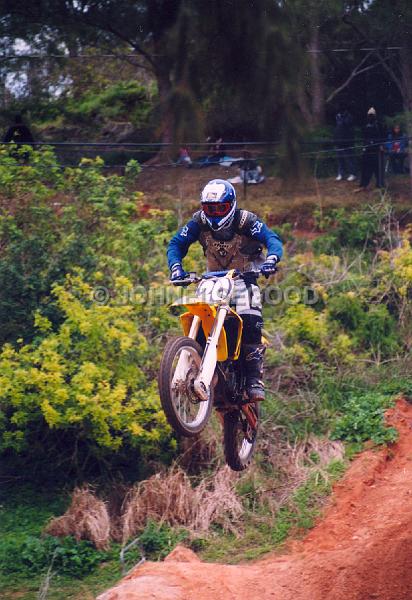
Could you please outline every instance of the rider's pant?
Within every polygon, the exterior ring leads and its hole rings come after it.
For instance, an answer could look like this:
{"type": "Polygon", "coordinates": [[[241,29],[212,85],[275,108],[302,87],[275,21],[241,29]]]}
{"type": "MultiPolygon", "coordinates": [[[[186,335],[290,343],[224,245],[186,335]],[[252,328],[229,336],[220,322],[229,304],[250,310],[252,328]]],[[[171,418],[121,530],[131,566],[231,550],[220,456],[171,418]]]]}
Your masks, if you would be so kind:
{"type": "Polygon", "coordinates": [[[265,348],[261,341],[263,322],[261,297],[259,287],[255,284],[247,284],[242,280],[235,280],[235,290],[232,300],[232,304],[236,311],[243,320],[242,352],[245,362],[246,374],[248,383],[252,382],[261,381],[263,369],[263,356],[265,348]]]}
{"type": "Polygon", "coordinates": [[[261,344],[261,333],[263,325],[261,296],[259,288],[255,283],[247,284],[242,280],[235,280],[235,289],[231,304],[243,321],[243,344],[261,344]]]}

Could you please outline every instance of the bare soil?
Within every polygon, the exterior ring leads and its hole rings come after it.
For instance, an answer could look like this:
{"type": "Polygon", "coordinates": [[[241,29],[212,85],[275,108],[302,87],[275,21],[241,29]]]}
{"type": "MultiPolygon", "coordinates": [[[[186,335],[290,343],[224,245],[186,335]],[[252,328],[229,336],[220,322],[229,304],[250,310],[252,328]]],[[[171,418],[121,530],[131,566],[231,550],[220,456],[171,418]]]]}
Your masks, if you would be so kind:
{"type": "Polygon", "coordinates": [[[251,600],[412,600],[412,406],[403,400],[399,400],[394,408],[389,411],[386,419],[399,430],[399,440],[389,448],[365,451],[354,460],[345,476],[335,487],[322,519],[303,540],[290,543],[286,555],[272,554],[257,562],[233,566],[218,564],[204,563],[190,550],[178,546],[161,564],[148,562],[132,571],[115,587],[99,596],[97,600],[251,600]]]}
{"type": "MultiPolygon", "coordinates": [[[[288,222],[294,230],[309,232],[314,229],[313,214],[314,209],[320,211],[342,207],[356,209],[362,206],[377,203],[382,193],[371,184],[369,191],[358,193],[354,193],[359,183],[346,181],[336,182],[334,178],[317,179],[309,175],[298,180],[285,182],[276,177],[269,177],[261,184],[248,186],[244,188],[243,184],[235,184],[239,205],[258,214],[267,221],[269,225],[281,225],[288,222]]],[[[236,169],[220,167],[201,169],[188,169],[184,167],[145,168],[136,181],[136,189],[144,193],[143,203],[147,207],[168,208],[176,212],[181,220],[187,219],[194,211],[199,209],[199,200],[200,190],[212,178],[230,178],[237,174],[236,169]]],[[[388,179],[388,192],[402,226],[411,221],[409,176],[399,176],[388,179]]]]}

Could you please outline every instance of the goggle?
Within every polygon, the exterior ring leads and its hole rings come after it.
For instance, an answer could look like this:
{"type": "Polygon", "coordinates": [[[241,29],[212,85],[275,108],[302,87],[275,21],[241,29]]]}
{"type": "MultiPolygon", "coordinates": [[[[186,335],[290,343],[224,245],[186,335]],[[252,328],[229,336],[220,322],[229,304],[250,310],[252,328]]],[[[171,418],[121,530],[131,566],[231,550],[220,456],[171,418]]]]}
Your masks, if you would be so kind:
{"type": "Polygon", "coordinates": [[[232,205],[230,201],[220,203],[216,202],[208,202],[210,203],[204,202],[202,204],[202,208],[205,214],[210,217],[219,216],[225,216],[231,211],[232,205]]]}

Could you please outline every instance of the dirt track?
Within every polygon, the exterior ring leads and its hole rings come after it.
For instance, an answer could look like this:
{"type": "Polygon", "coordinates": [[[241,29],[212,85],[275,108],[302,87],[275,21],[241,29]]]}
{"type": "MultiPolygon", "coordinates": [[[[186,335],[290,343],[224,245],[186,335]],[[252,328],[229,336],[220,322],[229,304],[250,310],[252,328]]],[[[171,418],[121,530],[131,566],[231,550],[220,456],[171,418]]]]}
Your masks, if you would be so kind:
{"type": "Polygon", "coordinates": [[[203,563],[189,550],[178,548],[162,563],[147,563],[132,572],[114,588],[99,596],[98,600],[251,600],[412,600],[412,406],[401,399],[388,415],[389,421],[399,429],[399,442],[389,449],[365,452],[354,461],[343,480],[336,485],[324,517],[302,542],[293,543],[289,554],[282,556],[271,555],[255,563],[233,566],[203,563]]]}

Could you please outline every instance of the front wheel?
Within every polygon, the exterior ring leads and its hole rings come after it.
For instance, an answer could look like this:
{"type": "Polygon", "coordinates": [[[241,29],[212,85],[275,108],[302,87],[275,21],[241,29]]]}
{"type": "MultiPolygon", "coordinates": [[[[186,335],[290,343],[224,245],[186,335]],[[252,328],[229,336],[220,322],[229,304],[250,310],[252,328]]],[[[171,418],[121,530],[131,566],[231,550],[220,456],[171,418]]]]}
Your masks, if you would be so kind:
{"type": "Polygon", "coordinates": [[[249,411],[249,420],[243,409],[227,412],[224,416],[224,449],[226,462],[233,471],[241,471],[246,469],[251,460],[255,447],[257,439],[257,428],[259,417],[259,403],[250,403],[244,406],[245,411],[249,411]],[[254,423],[253,427],[250,422],[254,423]]]}
{"type": "Polygon", "coordinates": [[[166,345],[161,362],[158,381],[161,403],[168,421],[175,431],[186,437],[193,437],[204,429],[209,419],[213,403],[213,396],[211,391],[207,400],[203,401],[198,398],[194,390],[194,382],[198,375],[203,351],[199,343],[188,337],[179,337],[171,340],[166,345]]]}

